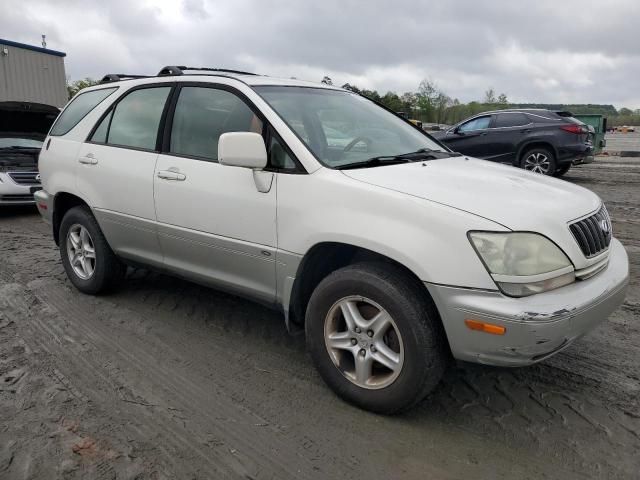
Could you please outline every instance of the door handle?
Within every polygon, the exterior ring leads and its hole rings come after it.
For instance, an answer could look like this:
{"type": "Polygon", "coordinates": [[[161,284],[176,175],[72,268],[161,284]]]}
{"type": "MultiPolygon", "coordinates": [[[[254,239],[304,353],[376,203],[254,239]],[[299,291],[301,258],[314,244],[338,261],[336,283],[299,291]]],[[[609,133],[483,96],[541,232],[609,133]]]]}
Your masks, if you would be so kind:
{"type": "Polygon", "coordinates": [[[181,173],[169,170],[163,170],[157,172],[157,177],[161,179],[167,180],[178,181],[183,181],[186,179],[186,175],[185,175],[181,173]]]}
{"type": "Polygon", "coordinates": [[[98,163],[98,161],[92,153],[88,153],[86,156],[82,157],[79,158],[79,163],[84,164],[90,165],[94,165],[98,163]]]}

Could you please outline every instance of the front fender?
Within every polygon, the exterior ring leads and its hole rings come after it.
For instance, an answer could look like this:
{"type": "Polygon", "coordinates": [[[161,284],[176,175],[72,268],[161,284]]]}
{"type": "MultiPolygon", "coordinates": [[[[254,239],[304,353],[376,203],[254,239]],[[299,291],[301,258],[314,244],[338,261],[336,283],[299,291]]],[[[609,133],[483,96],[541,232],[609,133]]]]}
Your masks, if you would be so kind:
{"type": "Polygon", "coordinates": [[[420,280],[432,283],[495,290],[496,286],[471,246],[466,234],[470,230],[508,231],[505,227],[486,219],[451,207],[354,180],[334,170],[322,169],[312,175],[282,175],[278,180],[278,249],[302,256],[316,244],[326,242],[341,243],[367,249],[392,259],[412,271],[420,280]]]}

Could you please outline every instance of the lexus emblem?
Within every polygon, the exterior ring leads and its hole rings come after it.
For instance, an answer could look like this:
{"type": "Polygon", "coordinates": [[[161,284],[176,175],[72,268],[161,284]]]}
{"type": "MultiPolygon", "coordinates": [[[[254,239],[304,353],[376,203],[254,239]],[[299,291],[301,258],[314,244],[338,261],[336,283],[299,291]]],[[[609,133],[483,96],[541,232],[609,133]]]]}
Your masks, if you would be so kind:
{"type": "Polygon", "coordinates": [[[607,220],[603,220],[600,222],[600,226],[602,230],[605,234],[609,234],[610,232],[610,225],[608,221],[607,220]]]}

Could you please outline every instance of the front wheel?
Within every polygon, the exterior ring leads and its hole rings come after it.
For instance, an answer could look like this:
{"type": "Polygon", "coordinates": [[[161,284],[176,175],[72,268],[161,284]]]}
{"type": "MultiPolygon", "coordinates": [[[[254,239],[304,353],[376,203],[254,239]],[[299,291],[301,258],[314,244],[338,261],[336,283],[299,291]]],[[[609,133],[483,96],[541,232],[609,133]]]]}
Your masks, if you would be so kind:
{"type": "Polygon", "coordinates": [[[393,265],[380,263],[366,263],[348,266],[333,272],[320,283],[311,296],[306,315],[306,339],[309,352],[322,378],[340,397],[362,408],[380,413],[394,413],[412,406],[424,398],[440,381],[449,357],[446,340],[435,305],[415,279],[393,265]]]}
{"type": "Polygon", "coordinates": [[[552,152],[544,148],[535,148],[525,152],[522,157],[520,168],[536,173],[547,175],[553,175],[556,170],[556,165],[555,158],[552,152]]]}

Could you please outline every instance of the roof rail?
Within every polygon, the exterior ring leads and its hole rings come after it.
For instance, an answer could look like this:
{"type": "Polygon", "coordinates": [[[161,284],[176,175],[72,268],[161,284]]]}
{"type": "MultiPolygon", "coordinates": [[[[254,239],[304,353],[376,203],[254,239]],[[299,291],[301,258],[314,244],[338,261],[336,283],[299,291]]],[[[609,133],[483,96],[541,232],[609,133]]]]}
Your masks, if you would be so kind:
{"type": "Polygon", "coordinates": [[[119,74],[107,74],[101,79],[99,83],[101,84],[121,81],[122,80],[132,79],[149,78],[149,76],[141,75],[136,75],[117,73],[119,74]]]}
{"type": "Polygon", "coordinates": [[[218,68],[198,67],[176,66],[167,66],[162,68],[158,74],[160,76],[183,75],[185,70],[188,71],[211,72],[230,73],[234,74],[249,75],[257,75],[257,74],[249,72],[242,71],[230,69],[218,68]]]}

